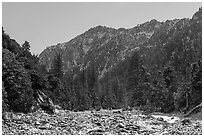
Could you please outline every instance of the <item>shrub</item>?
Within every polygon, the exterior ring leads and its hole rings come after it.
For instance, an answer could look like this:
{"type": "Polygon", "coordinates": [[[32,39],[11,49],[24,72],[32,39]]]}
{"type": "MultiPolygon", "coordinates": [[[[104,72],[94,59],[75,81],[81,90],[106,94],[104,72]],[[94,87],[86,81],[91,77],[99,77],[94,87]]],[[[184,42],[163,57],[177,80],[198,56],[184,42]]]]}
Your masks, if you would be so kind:
{"type": "Polygon", "coordinates": [[[3,69],[2,79],[4,83],[5,90],[7,94],[7,98],[9,107],[10,109],[19,112],[25,112],[23,113],[29,112],[32,105],[33,96],[33,92],[31,86],[31,82],[28,73],[23,66],[23,64],[19,62],[15,59],[15,55],[6,49],[3,49],[2,52],[3,52],[2,61],[2,71],[3,69]]]}

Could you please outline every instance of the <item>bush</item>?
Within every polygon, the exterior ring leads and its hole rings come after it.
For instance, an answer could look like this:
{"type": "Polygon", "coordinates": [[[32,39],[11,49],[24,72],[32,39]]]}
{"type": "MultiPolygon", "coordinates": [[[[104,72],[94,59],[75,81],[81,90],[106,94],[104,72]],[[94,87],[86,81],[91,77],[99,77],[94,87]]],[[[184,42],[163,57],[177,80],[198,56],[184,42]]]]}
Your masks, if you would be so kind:
{"type": "Polygon", "coordinates": [[[2,71],[3,69],[2,79],[4,83],[5,91],[7,93],[7,97],[8,103],[10,109],[18,112],[22,112],[26,113],[29,112],[32,105],[33,97],[33,92],[31,86],[31,82],[28,73],[23,66],[23,64],[17,61],[14,54],[7,50],[3,49],[2,64],[2,71]]]}
{"type": "Polygon", "coordinates": [[[200,60],[199,62],[192,64],[191,73],[191,85],[192,89],[190,97],[191,105],[193,107],[201,103],[202,101],[202,63],[200,60]]]}
{"type": "Polygon", "coordinates": [[[8,112],[8,106],[7,93],[5,90],[3,81],[2,83],[2,113],[6,112],[7,110],[8,112]]]}

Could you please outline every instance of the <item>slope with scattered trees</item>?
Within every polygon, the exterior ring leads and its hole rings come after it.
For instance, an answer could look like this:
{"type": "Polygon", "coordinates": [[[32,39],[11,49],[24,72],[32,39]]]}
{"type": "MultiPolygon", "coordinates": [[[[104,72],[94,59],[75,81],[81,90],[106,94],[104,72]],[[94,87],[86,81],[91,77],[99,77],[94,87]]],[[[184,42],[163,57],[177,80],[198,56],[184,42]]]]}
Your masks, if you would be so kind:
{"type": "Polygon", "coordinates": [[[94,109],[99,110],[102,108],[106,109],[127,108],[132,107],[151,112],[157,111],[164,112],[180,111],[185,113],[202,103],[202,15],[202,8],[190,19],[180,19],[163,22],[159,22],[155,20],[150,21],[131,29],[115,29],[99,26],[90,30],[67,43],[61,44],[47,48],[40,56],[30,54],[30,44],[26,41],[20,46],[18,43],[2,30],[2,92],[3,98],[2,102],[4,111],[14,111],[27,113],[33,111],[33,108],[37,107],[37,101],[41,93],[45,94],[55,105],[59,105],[64,109],[79,111],[94,109]]]}

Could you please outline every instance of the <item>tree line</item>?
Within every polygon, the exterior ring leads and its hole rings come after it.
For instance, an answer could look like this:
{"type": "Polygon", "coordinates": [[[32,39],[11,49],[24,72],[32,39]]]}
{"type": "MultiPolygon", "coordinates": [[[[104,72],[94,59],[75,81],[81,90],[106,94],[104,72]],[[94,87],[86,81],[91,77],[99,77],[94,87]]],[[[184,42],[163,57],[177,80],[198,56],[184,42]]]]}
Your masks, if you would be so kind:
{"type": "Polygon", "coordinates": [[[12,111],[28,113],[34,104],[37,92],[41,91],[53,100],[54,104],[61,106],[62,108],[75,111],[80,110],[101,109],[99,108],[109,109],[133,107],[142,110],[166,112],[181,111],[185,113],[202,102],[202,34],[201,32],[202,24],[191,19],[190,25],[184,26],[179,32],[178,29],[168,33],[164,31],[159,32],[155,32],[156,37],[154,37],[145,45],[152,44],[158,45],[153,48],[147,48],[147,46],[141,46],[141,49],[132,53],[123,60],[104,73],[103,77],[101,77],[97,67],[94,62],[90,63],[87,68],[82,69],[78,66],[71,68],[65,72],[63,70],[63,58],[61,54],[56,54],[49,71],[45,65],[40,64],[38,56],[31,54],[29,41],[25,41],[21,46],[13,39],[12,40],[2,27],[2,99],[3,111],[12,111]]]}

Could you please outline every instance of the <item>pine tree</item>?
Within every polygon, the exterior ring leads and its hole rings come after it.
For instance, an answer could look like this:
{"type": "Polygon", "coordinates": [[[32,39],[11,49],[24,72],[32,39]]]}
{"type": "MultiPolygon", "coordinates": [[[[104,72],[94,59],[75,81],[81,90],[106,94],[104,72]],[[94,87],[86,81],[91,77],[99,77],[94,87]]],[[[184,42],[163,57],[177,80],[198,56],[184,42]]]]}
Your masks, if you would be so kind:
{"type": "Polygon", "coordinates": [[[10,109],[19,112],[29,112],[32,105],[33,95],[33,91],[31,87],[32,86],[30,78],[28,73],[24,67],[22,63],[15,59],[15,55],[8,50],[3,49],[2,72],[2,81],[4,82],[4,86],[7,96],[8,104],[10,109]]]}
{"type": "Polygon", "coordinates": [[[52,64],[51,73],[56,77],[60,79],[61,79],[63,75],[63,71],[62,68],[63,70],[63,65],[62,56],[59,54],[57,54],[54,59],[52,64]]]}
{"type": "Polygon", "coordinates": [[[28,41],[25,41],[22,45],[23,50],[28,51],[30,51],[30,45],[28,41]]]}
{"type": "Polygon", "coordinates": [[[190,104],[193,106],[195,106],[201,103],[202,101],[202,63],[200,60],[196,63],[192,64],[191,73],[191,85],[192,89],[190,97],[190,102],[191,100],[190,104]]]}

